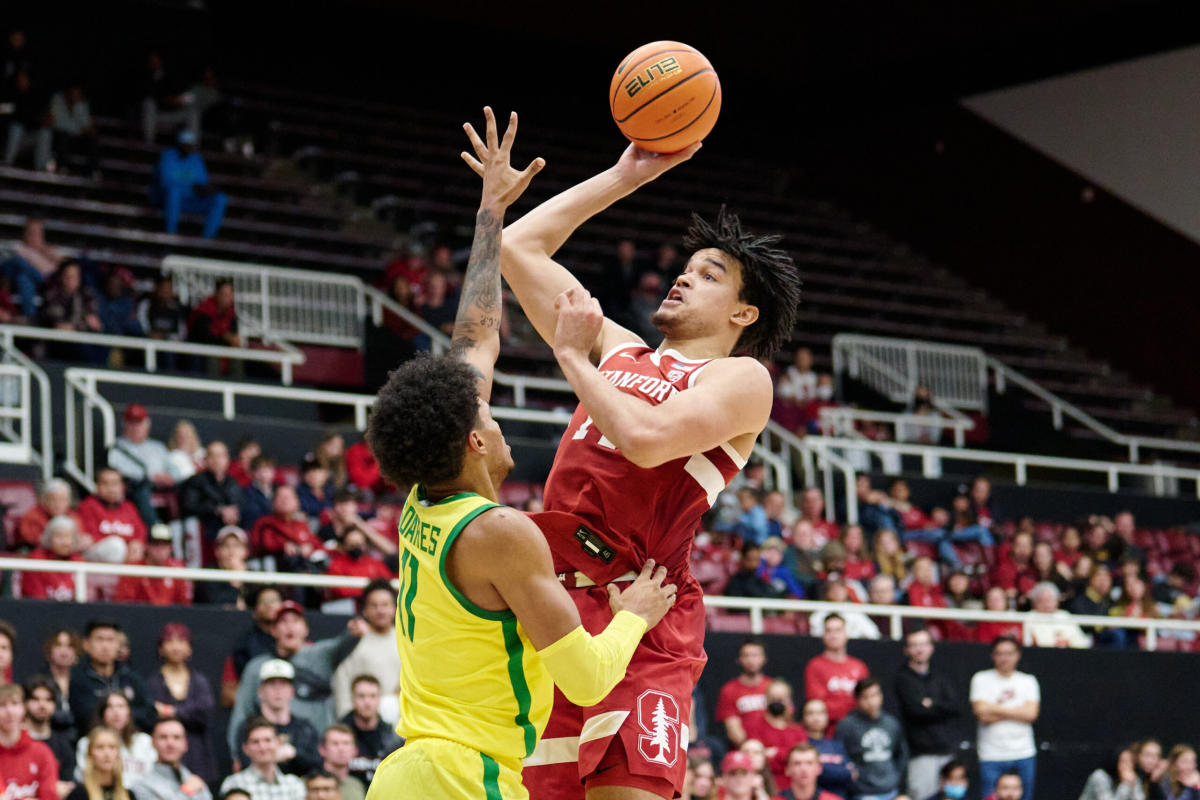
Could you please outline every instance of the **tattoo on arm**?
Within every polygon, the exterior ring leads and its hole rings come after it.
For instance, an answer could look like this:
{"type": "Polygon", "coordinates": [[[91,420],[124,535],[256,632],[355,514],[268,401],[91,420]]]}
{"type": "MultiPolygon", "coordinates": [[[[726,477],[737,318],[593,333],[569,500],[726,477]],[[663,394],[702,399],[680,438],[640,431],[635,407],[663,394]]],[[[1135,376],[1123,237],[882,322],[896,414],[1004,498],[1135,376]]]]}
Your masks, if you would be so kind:
{"type": "Polygon", "coordinates": [[[480,343],[489,336],[498,335],[501,321],[500,245],[502,218],[485,209],[477,213],[473,244],[465,275],[451,342],[451,353],[457,356],[480,343]]]}

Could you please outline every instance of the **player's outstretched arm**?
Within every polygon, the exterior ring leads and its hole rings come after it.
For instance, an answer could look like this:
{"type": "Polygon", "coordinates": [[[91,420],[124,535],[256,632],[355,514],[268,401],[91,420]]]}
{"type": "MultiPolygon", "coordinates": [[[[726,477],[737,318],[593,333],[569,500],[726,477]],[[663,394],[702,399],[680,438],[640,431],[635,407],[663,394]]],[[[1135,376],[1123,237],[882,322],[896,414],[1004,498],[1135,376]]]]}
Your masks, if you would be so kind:
{"type": "Polygon", "coordinates": [[[574,704],[585,706],[600,702],[623,677],[636,646],[647,629],[657,624],[674,603],[676,588],[673,584],[663,585],[667,570],[648,561],[638,578],[622,594],[612,585],[609,589],[614,618],[602,633],[592,637],[582,626],[578,610],[553,571],[551,552],[540,530],[527,516],[509,508],[499,508],[478,517],[460,536],[449,556],[474,573],[482,572],[501,602],[513,611],[556,684],[574,704]],[[465,543],[468,547],[455,554],[465,543]]]}
{"type": "MultiPolygon", "coordinates": [[[[615,166],[565,191],[543,203],[506,229],[502,250],[502,271],[526,314],[543,339],[552,346],[555,324],[554,300],[561,292],[582,286],[574,276],[552,258],[570,235],[588,219],[672,167],[690,158],[700,147],[699,143],[675,154],[659,155],[647,152],[631,144],[615,166]]],[[[639,337],[609,320],[594,345],[590,354],[594,360],[613,346],[639,337]]]]}
{"type": "Polygon", "coordinates": [[[499,354],[499,334],[502,312],[500,270],[500,247],[504,214],[509,206],[524,192],[532,178],[544,165],[544,160],[538,157],[522,172],[510,167],[510,155],[517,128],[517,113],[512,112],[503,140],[499,140],[495,117],[490,107],[484,107],[486,141],[480,138],[469,122],[464,127],[477,158],[464,151],[461,156],[473,170],[483,178],[481,203],[476,216],[475,232],[452,335],[451,353],[471,364],[479,375],[479,396],[486,400],[490,395],[495,362],[499,354]]]}
{"type": "Polygon", "coordinates": [[[642,467],[652,467],[677,458],[694,455],[732,441],[744,457],[768,420],[773,400],[773,384],[765,368],[753,358],[723,358],[706,365],[689,391],[675,393],[656,406],[614,387],[588,359],[588,344],[604,322],[598,304],[583,288],[563,293],[556,301],[558,313],[553,352],[564,374],[598,430],[631,462],[642,467]]]}

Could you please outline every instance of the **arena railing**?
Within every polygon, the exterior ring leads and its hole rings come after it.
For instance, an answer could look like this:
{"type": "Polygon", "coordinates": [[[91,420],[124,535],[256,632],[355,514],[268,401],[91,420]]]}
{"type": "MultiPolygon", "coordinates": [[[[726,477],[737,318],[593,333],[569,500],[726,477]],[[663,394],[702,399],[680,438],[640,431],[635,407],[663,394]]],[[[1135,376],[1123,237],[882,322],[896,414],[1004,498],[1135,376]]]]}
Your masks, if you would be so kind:
{"type": "Polygon", "coordinates": [[[919,385],[929,388],[935,404],[987,413],[988,391],[986,355],[980,348],[912,340],[842,333],[835,335],[832,342],[833,367],[835,375],[846,373],[870,386],[898,403],[910,403],[919,385]]]}
{"type": "Polygon", "coordinates": [[[855,423],[862,421],[883,423],[893,426],[895,440],[903,441],[912,433],[936,429],[939,435],[945,430],[952,430],[956,447],[963,447],[965,443],[965,432],[975,428],[974,420],[961,416],[950,418],[940,416],[870,411],[846,406],[820,408],[821,429],[835,437],[866,438],[856,430],[855,423]]]}
{"type": "Polygon", "coordinates": [[[143,352],[145,360],[145,369],[152,373],[158,370],[160,353],[175,354],[273,364],[279,365],[282,384],[291,386],[294,366],[306,363],[304,354],[286,342],[281,341],[263,340],[266,344],[277,349],[219,346],[149,338],[13,325],[0,325],[0,347],[7,351],[15,351],[14,341],[19,340],[31,340],[47,342],[61,342],[143,352]]]}
{"type": "MultiPolygon", "coordinates": [[[[808,600],[772,600],[704,595],[706,608],[748,612],[751,633],[763,633],[765,615],[781,613],[858,613],[889,619],[888,630],[880,633],[894,639],[902,638],[904,620],[954,620],[964,622],[1001,622],[1022,623],[1026,644],[1031,644],[1030,624],[1070,623],[1088,627],[1119,628],[1145,632],[1146,650],[1156,650],[1159,633],[1166,631],[1178,631],[1200,636],[1200,621],[1155,618],[1149,619],[1122,617],[1079,615],[1063,617],[1026,612],[1011,612],[831,602],[808,600]]],[[[357,577],[214,569],[167,567],[75,561],[51,561],[0,556],[0,569],[15,572],[39,572],[70,573],[74,577],[76,602],[88,602],[88,577],[96,575],[165,578],[198,582],[214,581],[319,588],[363,588],[370,579],[357,577]]]]}
{"type": "MultiPolygon", "coordinates": [[[[39,365],[18,349],[11,340],[0,337],[0,364],[16,366],[26,369],[37,389],[37,395],[39,414],[37,449],[31,448],[30,459],[40,466],[43,480],[49,480],[53,474],[52,393],[48,375],[39,365]]],[[[32,397],[23,406],[32,414],[32,397]]],[[[33,434],[32,422],[29,435],[33,434]]]]}
{"type": "Polygon", "coordinates": [[[38,462],[33,446],[33,428],[31,394],[32,373],[27,367],[16,364],[0,363],[0,462],[25,464],[38,462]]]}

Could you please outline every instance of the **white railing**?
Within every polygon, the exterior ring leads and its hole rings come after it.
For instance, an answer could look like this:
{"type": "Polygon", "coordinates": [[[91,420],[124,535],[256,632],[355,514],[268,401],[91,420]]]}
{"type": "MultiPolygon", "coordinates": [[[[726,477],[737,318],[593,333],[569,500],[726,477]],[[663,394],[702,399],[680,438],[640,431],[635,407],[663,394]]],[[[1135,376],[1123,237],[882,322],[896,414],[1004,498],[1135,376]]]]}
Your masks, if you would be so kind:
{"type": "Polygon", "coordinates": [[[243,333],[252,333],[267,339],[356,348],[361,347],[366,309],[362,282],[357,278],[336,273],[284,268],[175,255],[163,259],[162,272],[173,276],[176,290],[182,302],[193,306],[213,293],[216,280],[224,277],[232,280],[239,323],[243,333]]]}
{"type": "Polygon", "coordinates": [[[988,396],[986,355],[978,348],[912,340],[849,334],[836,334],[832,344],[833,368],[836,375],[845,372],[898,403],[910,403],[918,386],[927,386],[935,402],[959,409],[967,409],[986,413],[988,396]]]}
{"type": "MultiPolygon", "coordinates": [[[[854,524],[858,522],[858,516],[855,489],[855,470],[852,464],[833,451],[825,450],[819,452],[805,447],[804,440],[771,419],[755,444],[755,453],[768,453],[774,458],[767,463],[781,463],[780,471],[789,477],[783,483],[790,487],[792,483],[791,477],[795,471],[795,458],[799,456],[806,481],[805,486],[815,486],[817,471],[823,472],[822,487],[824,497],[831,501],[835,494],[833,471],[837,469],[843,476],[846,495],[846,507],[847,523],[854,524]]],[[[831,522],[836,521],[836,511],[833,502],[825,502],[825,518],[831,522]]]]}
{"type": "Polygon", "coordinates": [[[15,339],[70,343],[141,351],[144,355],[146,371],[157,372],[160,354],[164,353],[267,363],[279,365],[282,383],[291,385],[294,366],[305,363],[305,355],[284,341],[265,342],[278,349],[263,349],[209,345],[149,338],[13,325],[0,325],[0,346],[6,350],[15,350],[15,339]]]}
{"type": "Polygon", "coordinates": [[[932,430],[937,430],[939,437],[944,430],[953,430],[955,447],[962,447],[965,443],[965,432],[975,428],[974,420],[961,416],[949,418],[936,415],[920,415],[908,413],[879,412],[841,406],[820,409],[821,427],[826,434],[839,437],[864,438],[855,427],[857,422],[876,422],[891,425],[894,431],[894,441],[910,441],[932,430]]]}
{"type": "Polygon", "coordinates": [[[32,375],[29,369],[21,365],[0,363],[0,438],[0,462],[26,464],[38,462],[33,447],[33,428],[31,394],[32,375]]]}
{"type": "MultiPolygon", "coordinates": [[[[203,394],[220,396],[224,419],[236,419],[238,397],[252,397],[306,403],[316,403],[353,410],[355,428],[361,431],[366,428],[368,411],[376,397],[372,395],[172,376],[137,374],[86,368],[68,368],[65,373],[66,458],[63,466],[69,474],[90,489],[94,488],[95,456],[95,414],[100,413],[102,446],[106,449],[116,440],[116,415],[112,405],[99,391],[100,385],[109,384],[187,391],[195,395],[203,394]],[[83,412],[77,421],[77,408],[83,412]]],[[[566,426],[572,414],[564,409],[549,411],[536,409],[493,407],[490,411],[495,418],[566,426]]]]}
{"type": "MultiPolygon", "coordinates": [[[[31,451],[32,460],[40,465],[43,480],[49,480],[53,474],[52,402],[50,381],[45,371],[31,359],[13,345],[12,341],[0,338],[0,365],[9,365],[25,368],[36,386],[39,416],[38,439],[36,444],[40,451],[31,451]]],[[[32,413],[33,404],[31,398],[24,406],[32,413]]],[[[30,424],[30,436],[34,432],[30,424]]]]}
{"type": "MultiPolygon", "coordinates": [[[[704,604],[710,608],[748,611],[751,632],[762,634],[764,614],[776,612],[809,613],[859,613],[889,618],[889,638],[901,639],[904,619],[935,620],[947,619],[968,622],[1005,622],[1022,623],[1028,645],[1031,624],[1066,621],[1087,627],[1121,628],[1146,632],[1146,649],[1155,650],[1158,634],[1163,631],[1177,631],[1200,635],[1200,621],[1079,615],[1062,618],[1027,612],[1007,612],[831,602],[807,600],[771,600],[705,595],[704,604]]],[[[327,588],[363,588],[369,583],[369,579],[360,577],[173,567],[162,567],[77,561],[61,561],[0,557],[0,571],[70,573],[74,576],[76,602],[87,602],[87,580],[90,575],[126,576],[212,582],[238,581],[248,583],[327,588]]]]}

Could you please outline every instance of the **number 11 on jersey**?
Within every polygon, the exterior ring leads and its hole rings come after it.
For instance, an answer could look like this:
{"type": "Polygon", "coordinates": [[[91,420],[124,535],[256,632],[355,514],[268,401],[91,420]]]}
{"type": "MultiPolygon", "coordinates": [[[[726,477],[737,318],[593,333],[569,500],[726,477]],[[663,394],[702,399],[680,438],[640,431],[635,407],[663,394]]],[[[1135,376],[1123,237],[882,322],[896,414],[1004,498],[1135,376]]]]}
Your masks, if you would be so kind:
{"type": "MultiPolygon", "coordinates": [[[[580,440],[585,438],[593,423],[592,417],[588,416],[583,423],[572,436],[572,440],[580,440]]],[[[598,441],[598,445],[611,450],[616,450],[615,445],[608,440],[605,436],[601,435],[598,441]]]]}

